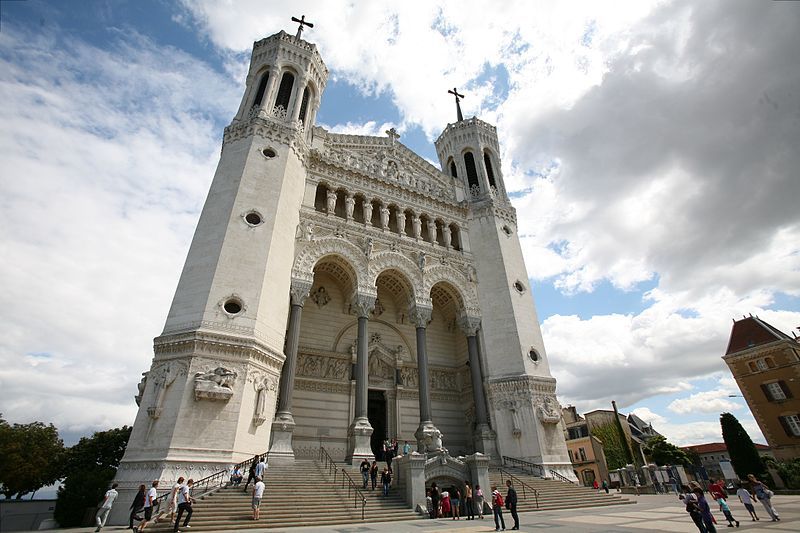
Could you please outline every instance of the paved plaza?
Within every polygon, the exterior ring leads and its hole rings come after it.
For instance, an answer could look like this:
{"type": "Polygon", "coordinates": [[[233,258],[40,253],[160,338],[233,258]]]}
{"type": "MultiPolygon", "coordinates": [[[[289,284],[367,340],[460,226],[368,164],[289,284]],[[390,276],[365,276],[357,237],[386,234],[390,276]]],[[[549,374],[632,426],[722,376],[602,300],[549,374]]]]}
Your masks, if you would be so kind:
{"type": "MultiPolygon", "coordinates": [[[[638,501],[633,505],[623,505],[600,508],[572,509],[560,511],[520,513],[521,531],[542,531],[588,533],[632,533],[645,531],[690,533],[698,531],[676,496],[660,496],[644,495],[639,497],[625,496],[638,501]]],[[[419,519],[405,522],[363,523],[347,525],[311,527],[306,528],[247,530],[254,532],[275,533],[281,531],[296,533],[316,532],[361,533],[413,532],[417,533],[440,532],[485,532],[494,531],[494,524],[491,516],[487,515],[483,521],[457,521],[441,519],[436,521],[419,519]]],[[[770,522],[761,504],[756,504],[756,511],[761,521],[752,522],[743,506],[737,501],[729,501],[733,515],[741,524],[738,529],[750,532],[800,532],[800,496],[775,496],[774,503],[781,517],[781,522],[770,522]]],[[[736,528],[727,528],[722,513],[715,510],[714,514],[720,531],[736,528]]],[[[505,511],[506,529],[510,530],[513,525],[509,512],[505,511]]],[[[79,528],[68,531],[87,532],[94,531],[94,528],[79,528]]],[[[125,527],[106,527],[105,531],[123,531],[125,527]]],[[[270,519],[265,517],[264,523],[270,519]]]]}

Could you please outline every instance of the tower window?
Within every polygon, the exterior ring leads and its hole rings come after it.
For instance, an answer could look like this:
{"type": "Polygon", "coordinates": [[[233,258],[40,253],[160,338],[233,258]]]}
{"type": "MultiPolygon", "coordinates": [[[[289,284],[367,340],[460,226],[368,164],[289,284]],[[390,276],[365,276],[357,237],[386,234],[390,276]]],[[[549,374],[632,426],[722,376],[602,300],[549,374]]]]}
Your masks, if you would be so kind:
{"type": "Polygon", "coordinates": [[[289,103],[293,87],[294,77],[291,73],[287,72],[283,75],[280,85],[275,103],[275,107],[281,106],[284,110],[288,110],[289,103]]]}
{"type": "Polygon", "coordinates": [[[457,178],[458,177],[455,163],[451,158],[449,162],[449,169],[450,173],[453,178],[457,178]]]}
{"type": "Polygon", "coordinates": [[[223,307],[224,311],[229,315],[233,316],[237,315],[243,311],[243,305],[242,301],[237,298],[233,297],[228,299],[224,302],[223,307]]]}
{"type": "Polygon", "coordinates": [[[525,289],[525,286],[520,281],[516,281],[513,285],[516,291],[520,293],[520,294],[524,293],[525,289]]]}
{"type": "Polygon", "coordinates": [[[484,152],[484,161],[487,173],[487,175],[490,186],[496,188],[495,178],[492,166],[491,159],[488,152],[484,152]]]}
{"type": "Polygon", "coordinates": [[[300,110],[299,119],[304,125],[307,111],[308,104],[310,97],[310,91],[307,86],[304,90],[300,110]]]}
{"type": "Polygon", "coordinates": [[[261,78],[256,94],[253,104],[253,107],[260,107],[261,103],[262,103],[268,80],[269,74],[267,71],[261,78]]]}
{"type": "Polygon", "coordinates": [[[247,224],[253,227],[260,225],[263,221],[261,216],[258,212],[254,211],[249,211],[244,217],[247,224]]]}
{"type": "Polygon", "coordinates": [[[479,187],[479,183],[478,178],[477,171],[473,154],[470,152],[466,152],[464,155],[464,159],[467,173],[468,183],[470,190],[474,187],[479,187]]]}

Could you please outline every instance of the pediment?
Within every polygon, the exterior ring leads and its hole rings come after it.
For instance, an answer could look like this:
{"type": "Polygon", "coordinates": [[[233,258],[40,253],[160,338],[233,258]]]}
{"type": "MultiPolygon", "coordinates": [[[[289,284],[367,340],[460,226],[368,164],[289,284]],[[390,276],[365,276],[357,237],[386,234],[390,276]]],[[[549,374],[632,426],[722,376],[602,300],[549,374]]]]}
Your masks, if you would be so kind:
{"type": "Polygon", "coordinates": [[[359,173],[369,178],[378,179],[444,201],[455,201],[455,185],[452,178],[442,172],[399,142],[391,142],[389,138],[327,134],[322,150],[316,150],[314,155],[325,163],[359,173]]]}

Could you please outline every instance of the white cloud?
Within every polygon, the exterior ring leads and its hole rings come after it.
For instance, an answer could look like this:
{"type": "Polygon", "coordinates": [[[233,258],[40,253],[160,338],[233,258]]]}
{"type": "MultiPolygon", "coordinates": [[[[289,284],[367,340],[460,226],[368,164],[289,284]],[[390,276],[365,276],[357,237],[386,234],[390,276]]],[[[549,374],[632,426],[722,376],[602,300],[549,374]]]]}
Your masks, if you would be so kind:
{"type": "Polygon", "coordinates": [[[649,424],[659,426],[667,423],[667,419],[660,415],[645,407],[641,407],[632,410],[631,413],[634,414],[649,424]]]}
{"type": "Polygon", "coordinates": [[[331,126],[324,124],[318,124],[332,133],[354,135],[377,136],[386,136],[386,131],[394,127],[400,132],[403,131],[396,125],[388,122],[379,124],[375,121],[369,121],[362,123],[347,122],[344,124],[338,124],[331,126]]]}
{"type": "Polygon", "coordinates": [[[679,414],[704,413],[717,413],[734,411],[742,408],[742,406],[727,399],[731,391],[726,389],[717,389],[715,390],[705,391],[694,394],[687,397],[674,400],[668,405],[668,409],[673,412],[679,414]]]}
{"type": "Polygon", "coordinates": [[[0,212],[1,279],[0,314],[6,333],[0,343],[0,411],[10,421],[51,420],[64,432],[78,434],[132,422],[136,407],[132,400],[139,375],[153,357],[151,339],[159,334],[218,155],[220,125],[237,105],[235,88],[227,78],[177,49],[157,45],[140,35],[118,32],[112,47],[102,50],[54,31],[31,34],[6,26],[0,34],[0,105],[3,208],[0,212]]]}

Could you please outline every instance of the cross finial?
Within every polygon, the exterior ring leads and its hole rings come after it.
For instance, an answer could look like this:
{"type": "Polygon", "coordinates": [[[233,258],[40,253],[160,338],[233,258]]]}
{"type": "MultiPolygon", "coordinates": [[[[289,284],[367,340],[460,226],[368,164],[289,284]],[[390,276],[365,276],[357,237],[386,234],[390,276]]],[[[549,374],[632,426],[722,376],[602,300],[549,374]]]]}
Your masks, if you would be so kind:
{"type": "Polygon", "coordinates": [[[395,141],[400,138],[400,135],[394,127],[391,128],[385,132],[390,139],[391,141],[391,145],[394,146],[395,141]]]}
{"type": "Polygon", "coordinates": [[[464,95],[458,93],[457,88],[454,87],[452,90],[448,90],[448,94],[453,94],[455,97],[456,106],[457,110],[457,117],[458,121],[463,121],[463,117],[462,112],[460,106],[460,99],[465,97],[464,95]]]}
{"type": "Polygon", "coordinates": [[[299,40],[301,37],[302,31],[304,30],[304,26],[308,26],[309,28],[313,28],[315,24],[305,21],[305,17],[303,14],[300,19],[292,16],[291,20],[300,24],[299,25],[296,35],[296,38],[299,40]]]}

